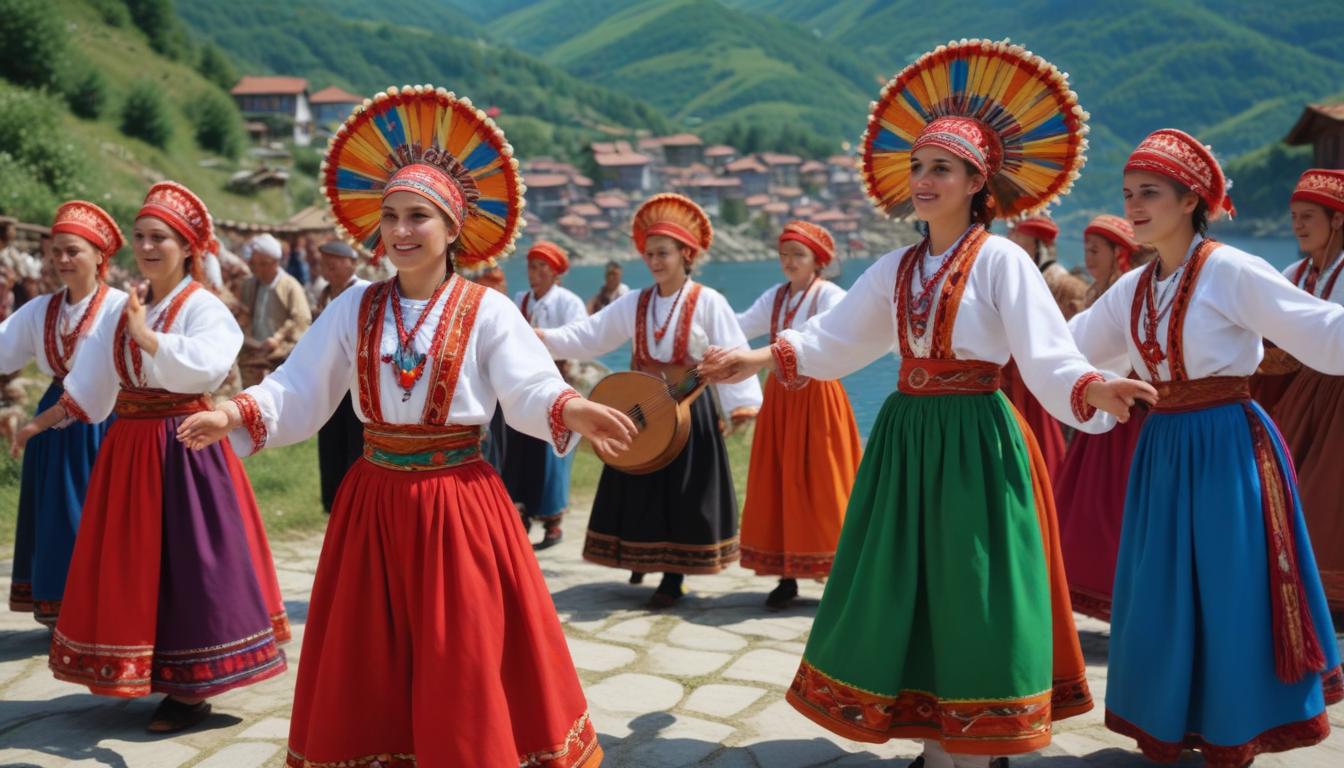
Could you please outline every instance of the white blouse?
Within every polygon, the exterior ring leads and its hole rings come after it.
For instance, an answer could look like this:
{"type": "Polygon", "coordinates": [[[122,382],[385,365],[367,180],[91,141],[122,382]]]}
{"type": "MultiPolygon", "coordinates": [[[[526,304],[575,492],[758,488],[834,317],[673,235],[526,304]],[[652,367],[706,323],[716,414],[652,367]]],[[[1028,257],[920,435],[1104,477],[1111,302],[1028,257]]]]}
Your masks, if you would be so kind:
{"type": "MultiPolygon", "coordinates": [[[[825,312],[838,303],[845,295],[845,289],[827,280],[818,279],[812,284],[788,327],[794,329],[801,329],[811,317],[825,312]]],[[[776,285],[767,290],[744,312],[737,314],[737,321],[747,339],[769,334],[776,295],[780,286],[776,285]]],[[[799,298],[791,295],[785,298],[785,306],[781,308],[780,321],[784,320],[788,309],[797,304],[799,298]]]]}
{"type": "MultiPolygon", "coordinates": [[[[488,288],[483,294],[469,338],[448,414],[448,423],[463,425],[488,425],[499,402],[507,422],[517,430],[553,443],[549,412],[557,397],[569,389],[536,335],[507,297],[488,288]]],[[[349,391],[360,421],[369,422],[359,400],[356,361],[359,337],[358,315],[363,294],[373,286],[365,284],[346,289],[323,312],[297,344],[286,362],[259,384],[244,391],[255,399],[266,429],[265,446],[274,447],[301,442],[316,433],[331,416],[349,391]]],[[[378,366],[381,416],[387,424],[421,424],[433,361],[429,361],[406,401],[392,365],[380,359],[395,352],[398,334],[390,305],[382,318],[383,329],[378,366]]],[[[416,333],[414,346],[420,353],[428,352],[453,286],[448,286],[416,333]]],[[[406,328],[413,326],[429,302],[406,299],[397,294],[406,328]]],[[[245,426],[230,433],[231,444],[241,456],[253,453],[252,440],[245,426]]],[[[555,449],[563,455],[577,444],[578,436],[569,432],[555,449]]],[[[450,280],[464,280],[455,274],[450,280]]]]}
{"type": "Polygon", "coordinates": [[[542,298],[538,299],[533,295],[529,300],[530,290],[516,294],[514,300],[521,312],[524,310],[524,300],[528,301],[524,315],[532,327],[546,329],[557,328],[587,317],[586,306],[581,298],[568,289],[558,285],[553,285],[542,298]]]}
{"type": "MultiPolygon", "coordinates": [[[[1322,271],[1314,288],[1314,294],[1324,300],[1339,304],[1344,305],[1344,274],[1340,275],[1328,295],[1321,295],[1329,286],[1331,277],[1344,259],[1344,251],[1333,260],[1322,271]]],[[[1307,259],[1300,259],[1281,272],[1291,283],[1298,270],[1307,259]]],[[[1298,287],[1305,289],[1305,284],[1309,269],[1304,271],[1298,287]]]]}
{"type": "MultiPolygon", "coordinates": [[[[170,327],[158,328],[159,324],[172,301],[192,280],[186,276],[169,294],[148,308],[146,324],[157,332],[158,350],[152,357],[140,350],[142,379],[136,387],[161,389],[180,394],[208,393],[218,388],[227,376],[243,343],[242,331],[225,304],[203,287],[188,297],[170,327]]],[[[128,372],[134,377],[134,366],[128,344],[117,350],[113,350],[116,328],[122,314],[104,313],[64,382],[66,393],[93,422],[103,421],[112,412],[121,384],[114,365],[115,355],[122,355],[128,372]]]]}
{"type": "MultiPolygon", "coordinates": [[[[0,373],[8,374],[20,370],[31,360],[35,360],[38,368],[45,374],[54,376],[45,349],[45,321],[49,303],[54,297],[63,302],[59,313],[57,333],[74,330],[74,326],[81,320],[95,293],[91,292],[81,301],[73,305],[65,302],[63,292],[42,295],[27,302],[13,314],[0,323],[0,373]]],[[[127,293],[109,286],[103,302],[85,334],[77,339],[70,363],[72,367],[96,329],[109,316],[114,326],[127,299],[127,293]]]]}
{"type": "MultiPolygon", "coordinates": [[[[556,359],[592,360],[630,341],[635,334],[640,291],[633,291],[616,300],[597,313],[559,328],[547,330],[544,335],[545,346],[556,359]]],[[[688,362],[699,362],[710,345],[726,348],[746,347],[747,343],[732,308],[721,294],[704,285],[693,312],[687,350],[688,362]]],[[[675,338],[685,304],[685,297],[694,283],[688,279],[680,301],[672,308],[673,297],[659,297],[656,291],[649,303],[649,316],[646,320],[646,348],[653,359],[663,362],[673,362],[675,338]],[[661,340],[655,339],[654,330],[665,324],[668,330],[661,340]]],[[[723,408],[729,413],[741,408],[759,408],[763,399],[759,380],[753,377],[739,383],[714,385],[723,408]]]]}
{"type": "MultiPolygon", "coordinates": [[[[1095,371],[1076,347],[1061,314],[1039,270],[1025,251],[1005,238],[992,235],[986,239],[970,271],[952,332],[952,351],[957,359],[985,361],[1003,366],[1013,357],[1029,389],[1052,415],[1063,422],[1089,433],[1103,433],[1115,425],[1114,417],[1099,410],[1086,422],[1079,422],[1072,412],[1071,395],[1080,378],[1095,371]]],[[[831,310],[809,320],[802,330],[784,330],[779,337],[795,350],[798,375],[824,380],[842,378],[888,353],[899,353],[900,320],[894,294],[901,261],[911,245],[885,255],[870,267],[831,310]]],[[[925,256],[925,274],[934,275],[947,257],[954,253],[960,240],[944,253],[925,256]]],[[[919,279],[911,280],[912,294],[920,290],[919,279]]],[[[928,334],[935,333],[932,314],[928,334]]]]}
{"type": "MultiPolygon", "coordinates": [[[[1255,372],[1263,356],[1262,337],[1267,338],[1310,367],[1331,375],[1344,375],[1344,307],[1314,298],[1298,288],[1263,259],[1222,244],[1209,254],[1195,284],[1183,329],[1185,368],[1190,379],[1214,376],[1248,376],[1255,372]]],[[[1113,370],[1132,368],[1146,379],[1151,377],[1131,334],[1131,308],[1143,267],[1126,273],[1087,310],[1074,317],[1069,326],[1081,350],[1098,366],[1113,370]]],[[[1165,313],[1157,327],[1157,340],[1166,351],[1170,312],[1165,313]]],[[[1158,365],[1161,380],[1171,379],[1167,359],[1158,365]]],[[[1178,280],[1183,271],[1156,283],[1159,294],[1173,277],[1178,280]]],[[[1186,258],[1203,239],[1196,237],[1186,258]]]]}

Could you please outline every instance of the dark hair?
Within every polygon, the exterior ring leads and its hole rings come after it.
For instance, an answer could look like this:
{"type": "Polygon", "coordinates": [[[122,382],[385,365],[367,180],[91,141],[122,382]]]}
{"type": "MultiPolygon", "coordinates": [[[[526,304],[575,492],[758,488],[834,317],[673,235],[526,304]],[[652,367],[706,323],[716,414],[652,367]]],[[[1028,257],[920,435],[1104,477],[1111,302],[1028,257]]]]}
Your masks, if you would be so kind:
{"type": "Polygon", "coordinates": [[[609,260],[605,267],[605,270],[608,271],[614,270],[623,271],[623,267],[621,263],[615,260],[609,260]]]}
{"type": "Polygon", "coordinates": [[[987,227],[994,218],[994,203],[989,184],[989,178],[979,169],[968,161],[962,160],[970,177],[980,175],[985,177],[985,182],[981,189],[974,194],[971,201],[971,224],[979,223],[987,227]]]}
{"type": "MultiPolygon", "coordinates": [[[[1200,195],[1195,208],[1191,214],[1191,224],[1194,231],[1201,236],[1207,235],[1208,225],[1208,204],[1200,195]]],[[[1168,183],[1176,192],[1178,197],[1182,197],[1188,193],[1192,193],[1192,189],[1172,179],[1167,179],[1168,183]]]]}

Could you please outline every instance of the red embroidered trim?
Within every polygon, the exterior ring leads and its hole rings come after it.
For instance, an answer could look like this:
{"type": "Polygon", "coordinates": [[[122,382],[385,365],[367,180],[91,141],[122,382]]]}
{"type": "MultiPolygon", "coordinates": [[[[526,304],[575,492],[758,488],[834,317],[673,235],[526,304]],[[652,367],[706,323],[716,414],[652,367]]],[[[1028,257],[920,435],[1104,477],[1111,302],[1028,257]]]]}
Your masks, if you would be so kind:
{"type": "Polygon", "coordinates": [[[950,394],[989,393],[1002,388],[1002,367],[987,361],[926,358],[902,358],[898,381],[898,390],[904,394],[920,396],[950,394]]]}
{"type": "Polygon", "coordinates": [[[457,282],[444,305],[429,353],[434,362],[422,418],[424,424],[447,424],[456,387],[465,359],[466,349],[477,318],[480,303],[487,289],[457,276],[453,277],[457,282]]]}
{"type": "Polygon", "coordinates": [[[688,361],[688,348],[693,316],[701,293],[702,286],[696,283],[691,286],[691,290],[687,293],[674,340],[672,364],[685,365],[688,361]]]}
{"type": "Polygon", "coordinates": [[[372,423],[383,423],[380,402],[379,368],[381,342],[387,297],[392,289],[392,278],[369,286],[361,297],[358,319],[359,333],[357,343],[357,387],[361,410],[372,423]]]}
{"type": "Polygon", "coordinates": [[[44,350],[55,377],[62,378],[69,374],[70,366],[78,339],[86,334],[99,311],[108,291],[106,284],[99,283],[85,311],[70,334],[60,334],[59,329],[60,310],[68,295],[68,289],[53,294],[48,304],[44,324],[44,350]]]}
{"type": "Polygon", "coordinates": [[[57,403],[66,410],[67,415],[80,421],[89,424],[93,423],[89,415],[73,398],[67,391],[62,394],[57,403]]]}
{"type": "Polygon", "coordinates": [[[238,409],[244,426],[250,436],[253,453],[260,452],[267,442],[268,432],[258,404],[252,396],[244,392],[237,395],[231,400],[238,409]]]}
{"type": "Polygon", "coordinates": [[[810,379],[799,375],[796,352],[792,345],[785,339],[780,339],[772,344],[770,348],[775,361],[775,373],[781,385],[790,390],[800,389],[806,385],[810,379]]]}
{"type": "Polygon", "coordinates": [[[784,578],[818,578],[828,576],[833,566],[835,553],[804,553],[771,551],[742,546],[740,564],[744,568],[752,570],[761,576],[776,576],[784,578]]]}
{"type": "Polygon", "coordinates": [[[16,612],[32,612],[34,605],[31,582],[12,580],[9,598],[9,610],[16,612]]]}
{"type": "MultiPolygon", "coordinates": [[[[934,358],[952,358],[952,334],[958,309],[973,265],[990,234],[979,225],[975,225],[964,237],[957,249],[942,266],[949,271],[941,287],[932,321],[933,329],[929,357],[934,358]]],[[[910,299],[913,278],[919,259],[923,258],[923,247],[917,246],[906,251],[898,272],[894,297],[897,307],[899,345],[903,359],[916,357],[909,338],[912,311],[910,299]]],[[[939,283],[934,281],[931,288],[939,283]]]]}
{"type": "Polygon", "coordinates": [[[1150,380],[1159,380],[1158,366],[1165,359],[1168,363],[1171,380],[1182,380],[1187,378],[1183,354],[1184,320],[1200,272],[1209,255],[1221,244],[1211,239],[1205,239],[1198,246],[1188,262],[1175,295],[1168,323],[1167,348],[1164,354],[1155,344],[1155,339],[1142,339],[1139,327],[1140,319],[1144,314],[1159,260],[1155,259],[1145,268],[1138,281],[1131,307],[1131,336],[1150,375],[1150,380]]]}
{"type": "Polygon", "coordinates": [[[1070,400],[1072,412],[1076,420],[1080,422],[1089,421],[1095,414],[1097,409],[1086,402],[1086,390],[1092,383],[1105,381],[1104,376],[1094,371],[1080,377],[1073,387],[1070,400]]]}
{"type": "Polygon", "coordinates": [[[1322,688],[1325,704],[1330,706],[1344,700],[1344,670],[1338,665],[1322,674],[1322,688]]]}
{"type": "Polygon", "coordinates": [[[773,344],[776,340],[779,328],[779,317],[788,293],[789,284],[785,283],[778,287],[773,302],[770,324],[770,343],[773,344]]]}
{"type": "Polygon", "coordinates": [[[574,389],[567,389],[557,396],[550,409],[549,418],[552,442],[558,450],[563,450],[572,435],[572,431],[565,424],[563,414],[565,405],[572,400],[582,396],[574,389]]]}
{"type": "Polygon", "coordinates": [[[632,362],[630,367],[634,370],[641,370],[652,362],[647,349],[647,312],[655,286],[641,290],[639,295],[637,305],[635,334],[633,339],[632,362]]]}
{"type": "MultiPolygon", "coordinates": [[[[127,317],[124,308],[115,331],[113,348],[117,352],[114,356],[115,366],[124,386],[128,388],[143,387],[146,383],[143,377],[143,354],[138,344],[130,338],[126,329],[127,317]],[[130,357],[134,372],[134,378],[128,376],[122,352],[123,348],[130,357]]],[[[202,284],[193,280],[173,298],[163,315],[154,324],[154,331],[167,332],[172,326],[181,310],[193,293],[202,288],[202,284]]]]}
{"type": "Polygon", "coordinates": [[[63,600],[35,600],[33,606],[33,611],[35,620],[46,627],[54,628],[58,621],[60,611],[63,600]]]}
{"type": "MultiPolygon", "coordinates": [[[[649,351],[647,341],[647,316],[649,305],[656,287],[642,289],[638,299],[635,333],[633,343],[631,368],[635,370],[642,370],[657,362],[652,357],[649,351]]],[[[673,359],[667,362],[678,365],[685,365],[686,361],[693,316],[702,286],[695,282],[687,294],[678,321],[673,346],[673,359]]]]}
{"type": "Polygon", "coordinates": [[[1111,730],[1134,739],[1145,757],[1155,762],[1171,763],[1177,761],[1184,750],[1198,750],[1203,753],[1206,765],[1234,767],[1244,766],[1257,755],[1265,753],[1283,752],[1316,744],[1328,737],[1330,728],[1327,714],[1323,712],[1310,719],[1280,726],[1264,732],[1245,744],[1234,746],[1220,746],[1209,744],[1201,734],[1187,733],[1181,742],[1165,742],[1154,737],[1107,709],[1105,720],[1107,727],[1111,730]]]}

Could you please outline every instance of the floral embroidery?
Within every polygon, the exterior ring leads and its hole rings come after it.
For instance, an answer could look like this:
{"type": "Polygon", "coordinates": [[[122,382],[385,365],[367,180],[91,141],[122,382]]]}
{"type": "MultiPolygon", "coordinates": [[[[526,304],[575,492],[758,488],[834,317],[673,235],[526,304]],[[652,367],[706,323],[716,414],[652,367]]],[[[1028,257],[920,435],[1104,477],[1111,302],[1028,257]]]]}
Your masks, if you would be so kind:
{"type": "Polygon", "coordinates": [[[1087,403],[1086,398],[1087,389],[1091,384],[1106,381],[1100,373],[1094,371],[1080,377],[1072,388],[1070,401],[1073,417],[1080,422],[1089,421],[1095,414],[1097,409],[1087,403]]]}
{"type": "Polygon", "coordinates": [[[253,453],[259,452],[265,445],[268,436],[268,432],[255,398],[246,393],[241,393],[230,400],[238,409],[242,422],[250,437],[253,453]]]}

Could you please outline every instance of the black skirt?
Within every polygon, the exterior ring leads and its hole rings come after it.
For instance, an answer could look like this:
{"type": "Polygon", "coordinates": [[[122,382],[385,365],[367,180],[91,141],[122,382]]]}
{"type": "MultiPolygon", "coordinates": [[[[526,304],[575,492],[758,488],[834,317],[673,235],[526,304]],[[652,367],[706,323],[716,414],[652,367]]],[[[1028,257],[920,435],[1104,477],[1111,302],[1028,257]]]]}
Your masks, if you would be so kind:
{"type": "Polygon", "coordinates": [[[338,489],[348,470],[363,454],[363,425],[354,411],[351,395],[348,391],[333,415],[318,432],[318,455],[322,502],[326,512],[330,512],[338,489]]]}
{"type": "Polygon", "coordinates": [[[482,452],[486,461],[502,476],[504,472],[508,428],[504,420],[502,408],[497,405],[487,432],[484,436],[482,444],[482,452]]]}
{"type": "Polygon", "coordinates": [[[718,410],[710,393],[706,392],[691,405],[691,433],[683,452],[665,468],[646,475],[633,475],[604,466],[594,501],[583,556],[593,563],[634,571],[697,574],[717,573],[740,557],[737,530],[738,508],[726,447],[718,425],[718,410]]]}

